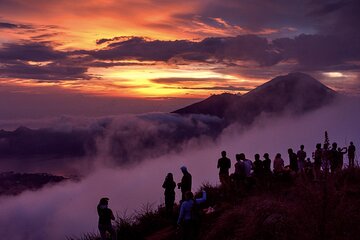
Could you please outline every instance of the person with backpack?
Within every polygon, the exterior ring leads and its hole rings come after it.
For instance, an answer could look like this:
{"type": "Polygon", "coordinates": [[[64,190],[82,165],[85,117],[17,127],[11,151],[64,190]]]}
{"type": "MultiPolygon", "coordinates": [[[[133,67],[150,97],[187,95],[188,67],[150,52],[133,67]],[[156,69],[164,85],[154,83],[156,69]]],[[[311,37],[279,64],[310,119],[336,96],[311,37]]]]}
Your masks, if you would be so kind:
{"type": "Polygon", "coordinates": [[[115,220],[114,214],[110,208],[108,208],[108,204],[109,198],[105,197],[100,199],[99,203],[97,206],[97,210],[99,218],[98,225],[99,231],[101,236],[101,240],[103,240],[107,239],[106,237],[106,233],[107,231],[110,235],[112,240],[116,240],[116,234],[114,228],[112,227],[111,220],[115,220]]]}
{"type": "Polygon", "coordinates": [[[167,215],[167,216],[171,217],[172,216],[175,199],[175,190],[176,184],[173,179],[173,175],[172,173],[168,173],[166,177],[162,186],[165,190],[164,194],[165,196],[165,207],[167,215]]]}
{"type": "Polygon", "coordinates": [[[207,196],[205,191],[202,191],[202,196],[201,198],[197,198],[195,199],[193,194],[190,190],[185,193],[185,199],[182,203],[180,207],[180,211],[177,223],[178,225],[182,230],[182,239],[185,240],[189,240],[196,239],[196,236],[199,224],[200,210],[199,204],[204,203],[206,200],[207,196]]]}

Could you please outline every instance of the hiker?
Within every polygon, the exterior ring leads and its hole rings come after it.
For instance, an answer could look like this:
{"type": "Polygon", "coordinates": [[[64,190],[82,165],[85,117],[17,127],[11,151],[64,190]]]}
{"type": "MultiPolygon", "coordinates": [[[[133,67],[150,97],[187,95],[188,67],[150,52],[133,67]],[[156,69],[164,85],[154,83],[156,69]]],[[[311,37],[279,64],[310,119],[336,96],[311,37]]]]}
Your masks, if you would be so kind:
{"type": "Polygon", "coordinates": [[[290,148],[288,149],[289,159],[290,165],[290,169],[296,173],[298,172],[299,168],[298,166],[297,155],[294,153],[292,148],[290,148]]]}
{"type": "Polygon", "coordinates": [[[302,174],[304,173],[304,169],[305,161],[307,155],[305,151],[304,150],[304,145],[302,145],[301,144],[300,149],[297,153],[298,163],[298,167],[299,169],[302,174]]]}
{"type": "Polygon", "coordinates": [[[338,168],[338,167],[340,160],[340,155],[337,150],[337,144],[335,141],[332,145],[332,147],[330,151],[330,165],[331,173],[335,173],[335,172],[338,168]]]}
{"type": "Polygon", "coordinates": [[[223,186],[227,185],[229,181],[229,170],[231,167],[231,161],[230,159],[226,157],[226,151],[222,151],[221,154],[222,157],[219,160],[218,158],[217,168],[219,168],[219,177],[220,181],[223,186]]]}
{"type": "Polygon", "coordinates": [[[255,154],[255,160],[253,164],[254,176],[258,178],[262,178],[264,170],[263,163],[260,159],[260,155],[259,154],[255,154]]]}
{"type": "Polygon", "coordinates": [[[322,164],[322,168],[326,175],[327,174],[329,173],[329,169],[331,156],[331,152],[328,148],[329,146],[326,142],[323,146],[322,153],[322,159],[321,157],[322,164]]]}
{"type": "Polygon", "coordinates": [[[109,198],[105,197],[100,199],[99,203],[97,206],[97,210],[99,218],[98,225],[99,230],[101,237],[102,240],[106,240],[106,233],[107,231],[110,235],[112,240],[116,240],[115,231],[113,227],[112,228],[111,220],[115,220],[115,218],[111,209],[109,207],[108,209],[108,204],[109,198]]]}
{"type": "Polygon", "coordinates": [[[354,142],[350,142],[350,144],[348,148],[348,155],[349,163],[349,167],[354,167],[354,163],[355,153],[356,149],[353,143],[354,142]]]}
{"type": "Polygon", "coordinates": [[[319,144],[316,144],[316,149],[314,153],[313,152],[314,164],[314,180],[319,180],[321,174],[321,170],[322,160],[322,154],[321,143],[317,143],[319,144]]]}
{"type": "Polygon", "coordinates": [[[244,153],[241,153],[240,155],[240,159],[244,162],[245,170],[245,177],[247,178],[251,177],[251,172],[253,168],[253,164],[251,160],[247,159],[246,158],[244,153]]]}
{"type": "Polygon", "coordinates": [[[281,157],[281,154],[279,153],[277,153],[273,162],[273,170],[274,174],[278,175],[279,174],[283,173],[284,171],[284,161],[281,157]]]}
{"type": "Polygon", "coordinates": [[[180,168],[183,174],[183,176],[180,183],[177,184],[178,188],[181,189],[182,194],[182,198],[181,201],[184,201],[185,199],[185,194],[187,191],[191,191],[192,183],[192,177],[190,173],[188,171],[186,167],[187,166],[183,166],[180,168]]]}
{"type": "Polygon", "coordinates": [[[270,160],[269,155],[270,154],[266,153],[262,156],[264,157],[263,164],[264,169],[264,173],[267,175],[271,174],[271,158],[270,160]]]}
{"type": "Polygon", "coordinates": [[[338,151],[339,159],[338,170],[342,170],[343,166],[343,162],[344,156],[347,152],[347,148],[346,147],[340,148],[339,146],[338,151]]]}
{"type": "Polygon", "coordinates": [[[173,175],[172,173],[168,173],[166,177],[162,186],[165,190],[164,194],[165,196],[165,207],[167,215],[167,216],[171,217],[172,216],[175,199],[175,190],[176,184],[173,179],[173,175]]]}
{"type": "Polygon", "coordinates": [[[234,166],[235,170],[233,175],[233,179],[235,183],[236,188],[238,188],[240,184],[240,182],[244,180],[246,176],[245,175],[245,164],[241,159],[240,154],[236,154],[236,161],[237,161],[234,166]]]}
{"type": "Polygon", "coordinates": [[[183,234],[182,238],[183,240],[187,240],[196,239],[196,236],[198,228],[200,211],[199,204],[200,204],[206,201],[206,192],[202,190],[202,196],[203,197],[194,199],[194,195],[191,191],[187,191],[185,194],[185,198],[181,205],[180,210],[180,211],[177,223],[179,227],[181,227],[183,234]]]}

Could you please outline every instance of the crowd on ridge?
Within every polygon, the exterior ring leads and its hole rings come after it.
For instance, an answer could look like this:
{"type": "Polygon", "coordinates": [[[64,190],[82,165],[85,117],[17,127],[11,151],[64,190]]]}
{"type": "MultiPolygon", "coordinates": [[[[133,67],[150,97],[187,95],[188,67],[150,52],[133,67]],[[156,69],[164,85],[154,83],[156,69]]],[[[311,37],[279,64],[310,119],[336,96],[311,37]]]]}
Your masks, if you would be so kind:
{"type": "MultiPolygon", "coordinates": [[[[316,182],[328,174],[335,174],[343,169],[344,165],[344,155],[347,154],[348,158],[348,167],[352,169],[355,165],[355,153],[356,149],[352,141],[348,147],[339,148],[335,141],[330,147],[326,132],[324,144],[316,143],[316,148],[312,155],[313,163],[304,149],[305,148],[302,144],[296,154],[292,148],[288,148],[289,165],[285,166],[284,161],[278,152],[272,162],[268,153],[263,154],[263,160],[261,160],[259,154],[255,154],[254,161],[249,160],[244,153],[235,154],[236,162],[234,165],[234,172],[230,175],[231,161],[227,156],[226,150],[221,152],[221,158],[218,159],[217,166],[219,170],[219,179],[222,187],[238,186],[245,183],[245,185],[250,186],[256,181],[261,181],[271,176],[280,178],[299,174],[305,178],[309,176],[316,182]],[[273,163],[273,170],[271,170],[271,162],[273,163]]],[[[181,191],[180,209],[177,221],[178,226],[182,228],[182,239],[186,240],[195,239],[197,226],[197,211],[198,205],[206,201],[206,192],[202,190],[202,196],[196,199],[191,191],[192,183],[192,176],[189,172],[186,166],[181,166],[181,170],[183,174],[181,181],[177,184],[175,183],[172,172],[167,174],[162,186],[165,190],[165,207],[167,216],[172,217],[175,203],[175,191],[176,185],[181,191]]],[[[111,223],[115,218],[110,208],[108,208],[108,198],[101,198],[97,208],[99,219],[98,225],[101,237],[101,239],[106,239],[106,233],[108,232],[113,240],[116,240],[115,231],[111,223]]]]}

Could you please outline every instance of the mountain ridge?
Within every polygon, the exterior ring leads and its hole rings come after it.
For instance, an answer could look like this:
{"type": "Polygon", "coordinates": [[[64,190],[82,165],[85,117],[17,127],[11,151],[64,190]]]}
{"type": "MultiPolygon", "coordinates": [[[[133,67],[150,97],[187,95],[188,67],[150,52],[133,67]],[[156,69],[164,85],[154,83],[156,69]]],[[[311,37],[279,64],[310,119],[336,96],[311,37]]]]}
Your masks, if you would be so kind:
{"type": "Polygon", "coordinates": [[[324,85],[314,78],[307,74],[298,72],[294,72],[276,77],[241,96],[233,94],[226,93],[218,95],[213,95],[206,99],[172,112],[180,115],[197,114],[213,115],[224,119],[226,123],[239,122],[243,124],[251,124],[260,113],[276,114],[280,114],[286,111],[296,114],[301,114],[321,107],[331,102],[338,94],[333,90],[324,85]]]}

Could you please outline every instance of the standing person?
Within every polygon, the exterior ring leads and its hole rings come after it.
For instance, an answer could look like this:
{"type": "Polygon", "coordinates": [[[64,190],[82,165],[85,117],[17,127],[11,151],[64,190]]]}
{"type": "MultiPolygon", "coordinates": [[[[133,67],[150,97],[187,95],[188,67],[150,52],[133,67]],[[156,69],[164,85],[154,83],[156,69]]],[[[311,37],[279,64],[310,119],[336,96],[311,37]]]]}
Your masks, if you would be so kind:
{"type": "Polygon", "coordinates": [[[273,162],[273,168],[274,174],[278,175],[279,174],[283,173],[284,171],[284,160],[281,158],[281,154],[279,153],[277,153],[273,162]]]}
{"type": "Polygon", "coordinates": [[[165,190],[164,194],[165,196],[165,205],[167,216],[171,217],[173,212],[173,208],[175,200],[175,190],[176,184],[173,179],[173,175],[172,173],[168,173],[166,177],[162,186],[165,190]]]}
{"type": "Polygon", "coordinates": [[[291,149],[290,147],[288,150],[290,165],[290,169],[295,172],[297,173],[299,169],[298,165],[297,156],[293,151],[292,147],[291,149]]]}
{"type": "Polygon", "coordinates": [[[354,165],[355,153],[356,149],[353,143],[354,142],[350,142],[350,144],[348,148],[348,155],[349,163],[349,167],[354,167],[354,165]]]}
{"type": "Polygon", "coordinates": [[[322,153],[322,160],[321,158],[322,162],[322,168],[325,174],[325,177],[329,172],[330,167],[331,151],[327,148],[329,148],[329,146],[326,142],[323,146],[322,153]]]}
{"type": "Polygon", "coordinates": [[[343,162],[344,156],[347,152],[347,148],[346,147],[340,148],[339,146],[338,151],[339,159],[338,170],[342,170],[343,166],[343,162]]]}
{"type": "Polygon", "coordinates": [[[234,180],[237,188],[239,187],[240,183],[240,182],[244,180],[246,176],[245,175],[245,165],[243,161],[241,159],[240,154],[236,154],[236,161],[237,161],[234,166],[235,169],[234,174],[234,180]]]}
{"type": "Polygon", "coordinates": [[[271,174],[271,158],[270,160],[269,155],[270,154],[266,153],[262,156],[264,157],[263,164],[265,174],[267,175],[271,174]]]}
{"type": "Polygon", "coordinates": [[[314,161],[314,180],[316,181],[320,179],[322,162],[322,154],[321,143],[319,143],[316,145],[316,149],[313,155],[314,161]]]}
{"type": "Polygon", "coordinates": [[[330,151],[330,163],[331,173],[336,173],[334,172],[338,170],[338,166],[340,161],[340,155],[338,151],[337,150],[337,144],[338,143],[334,142],[330,151]]]}
{"type": "Polygon", "coordinates": [[[226,151],[222,151],[221,154],[222,156],[219,160],[218,158],[217,168],[219,168],[219,177],[220,181],[223,186],[226,185],[229,181],[229,170],[231,166],[231,161],[230,159],[226,157],[226,151]]]}
{"type": "Polygon", "coordinates": [[[253,164],[251,160],[247,159],[246,158],[244,153],[241,153],[240,155],[240,159],[243,160],[244,164],[245,176],[246,178],[250,178],[251,176],[251,172],[253,168],[253,164]]]}
{"type": "Polygon", "coordinates": [[[202,190],[202,197],[200,198],[194,199],[194,195],[191,191],[187,191],[185,194],[185,198],[181,205],[178,220],[177,222],[178,226],[182,227],[183,231],[183,234],[182,239],[185,240],[189,240],[196,239],[197,232],[199,221],[197,214],[199,210],[200,210],[198,205],[206,201],[206,192],[202,190]]]}
{"type": "Polygon", "coordinates": [[[186,167],[187,166],[183,166],[180,168],[183,174],[183,176],[180,183],[178,183],[178,188],[181,189],[182,195],[182,200],[180,201],[184,201],[185,199],[185,194],[187,191],[191,191],[192,183],[192,177],[190,173],[188,171],[186,167]]]}
{"type": "Polygon", "coordinates": [[[111,220],[115,220],[115,218],[111,209],[109,207],[108,209],[108,204],[109,198],[104,197],[106,198],[101,198],[97,207],[98,216],[99,216],[98,226],[101,237],[102,240],[106,240],[106,232],[107,232],[111,235],[111,239],[114,240],[116,239],[115,232],[115,231],[112,226],[111,221],[111,220]]]}
{"type": "Polygon", "coordinates": [[[254,175],[258,178],[262,178],[264,170],[263,163],[260,159],[260,155],[259,154],[255,154],[255,160],[253,164],[254,175]]]}
{"type": "Polygon", "coordinates": [[[300,149],[297,153],[298,162],[298,166],[301,173],[304,173],[304,169],[305,161],[307,155],[305,151],[304,150],[304,145],[302,145],[301,144],[300,149]]]}

